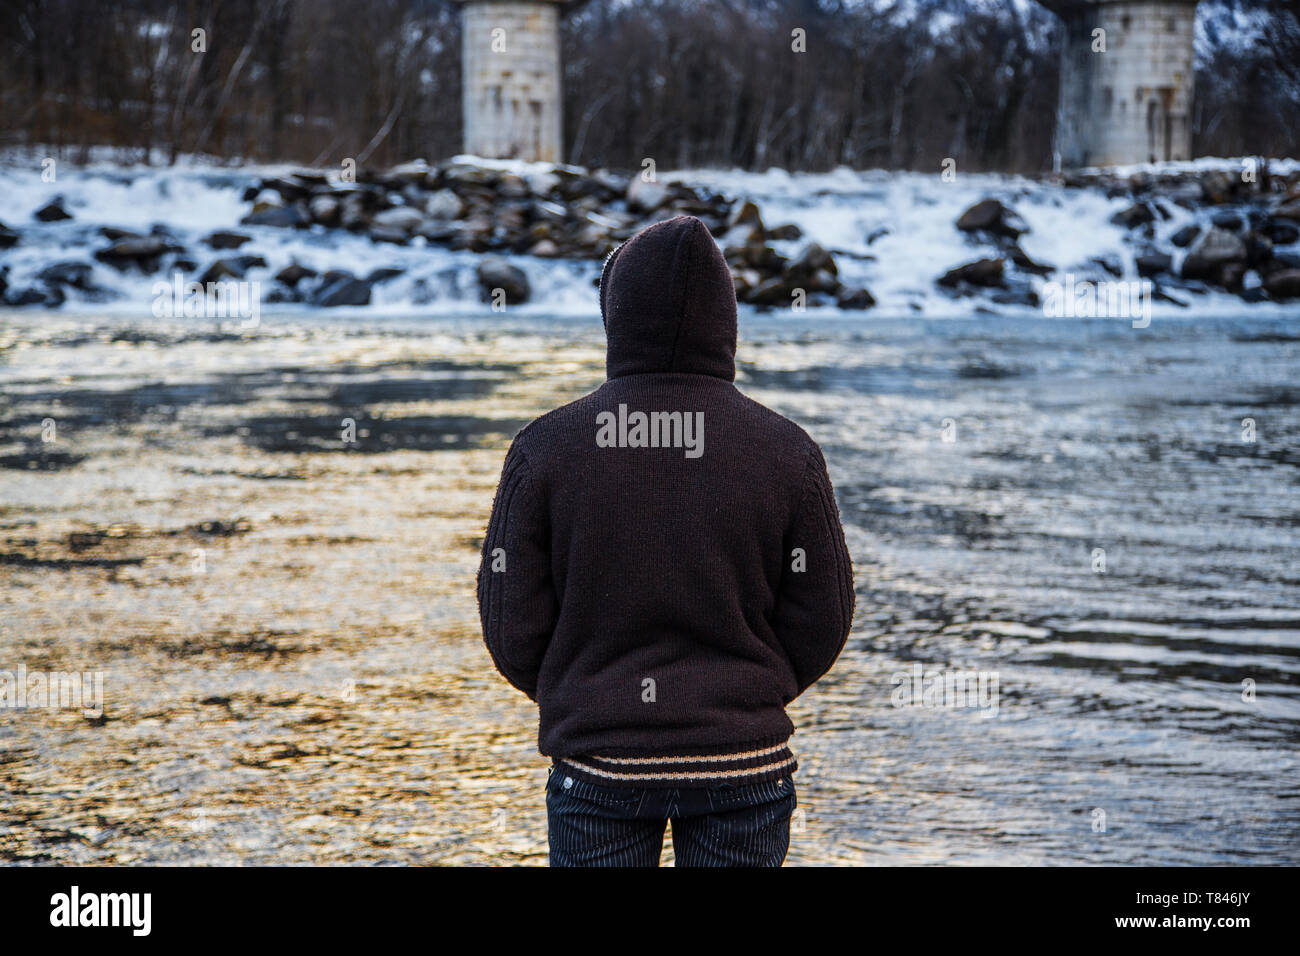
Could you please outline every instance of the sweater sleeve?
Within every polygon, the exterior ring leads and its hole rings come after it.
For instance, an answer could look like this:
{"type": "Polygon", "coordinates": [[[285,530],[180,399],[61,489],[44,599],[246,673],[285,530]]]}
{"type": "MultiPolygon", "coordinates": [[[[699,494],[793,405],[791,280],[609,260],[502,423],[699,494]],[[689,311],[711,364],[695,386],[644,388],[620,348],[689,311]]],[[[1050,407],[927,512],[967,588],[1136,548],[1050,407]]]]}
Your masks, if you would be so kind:
{"type": "Polygon", "coordinates": [[[477,591],[481,623],[486,646],[499,672],[515,687],[535,701],[539,670],[558,617],[558,603],[552,581],[549,522],[526,459],[515,443],[507,453],[486,533],[477,578],[477,591]]]}
{"type": "Polygon", "coordinates": [[[853,572],[832,487],[822,451],[813,443],[803,482],[802,499],[785,540],[784,567],[774,615],[774,630],[794,668],[799,695],[825,674],[837,659],[847,639],[855,607],[853,572]]]}

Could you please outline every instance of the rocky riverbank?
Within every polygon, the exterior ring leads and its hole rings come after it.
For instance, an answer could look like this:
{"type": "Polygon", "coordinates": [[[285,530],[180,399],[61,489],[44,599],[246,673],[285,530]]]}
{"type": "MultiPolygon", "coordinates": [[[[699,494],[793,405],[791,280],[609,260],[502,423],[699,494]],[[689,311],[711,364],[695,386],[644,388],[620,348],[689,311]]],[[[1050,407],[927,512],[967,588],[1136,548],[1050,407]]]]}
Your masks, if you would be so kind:
{"type": "Polygon", "coordinates": [[[732,270],[739,302],[762,309],[788,307],[867,309],[877,304],[877,283],[890,283],[900,270],[912,275],[905,306],[923,312],[938,302],[965,302],[976,311],[1039,307],[1043,284],[1065,277],[1096,282],[1148,279],[1157,300],[1181,308],[1206,295],[1230,296],[1243,305],[1300,299],[1300,167],[1291,162],[1237,171],[1229,164],[1190,164],[1166,169],[1081,173],[1050,180],[982,177],[992,187],[979,192],[918,174],[878,174],[912,178],[912,208],[966,198],[923,248],[898,243],[907,215],[874,216],[862,206],[856,230],[821,228],[874,199],[852,191],[838,197],[815,185],[776,209],[744,189],[743,173],[720,189],[691,179],[689,173],[648,182],[643,176],[552,165],[497,163],[460,157],[433,166],[420,162],[343,177],[309,169],[227,177],[238,217],[216,229],[194,230],[186,204],[175,200],[173,218],[141,227],[98,221],[65,193],[47,189],[24,218],[0,223],[0,298],[11,307],[52,307],[121,299],[121,279],[175,276],[202,284],[256,279],[261,302],[327,307],[371,305],[392,284],[403,285],[398,299],[417,305],[443,298],[516,306],[549,298],[533,281],[547,263],[566,264],[590,286],[602,260],[616,245],[654,221],[680,214],[698,215],[714,233],[732,270]],[[1104,209],[1104,243],[1089,251],[1085,237],[1056,259],[1042,252],[1060,237],[1042,236],[1021,212],[1023,202],[1060,207],[1085,200],[1092,215],[1104,209]],[[462,268],[422,273],[420,252],[450,254],[462,268]],[[358,250],[369,246],[372,268],[357,269],[358,250]]]}

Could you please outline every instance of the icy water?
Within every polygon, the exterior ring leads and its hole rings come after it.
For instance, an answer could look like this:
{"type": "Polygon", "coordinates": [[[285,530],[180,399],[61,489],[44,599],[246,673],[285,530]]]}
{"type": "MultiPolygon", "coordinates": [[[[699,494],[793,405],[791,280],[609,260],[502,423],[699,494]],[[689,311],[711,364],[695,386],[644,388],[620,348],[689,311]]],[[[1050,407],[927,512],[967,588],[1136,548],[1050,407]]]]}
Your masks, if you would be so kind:
{"type": "MultiPolygon", "coordinates": [[[[0,317],[0,671],[102,671],[103,714],[41,707],[0,710],[0,860],[11,863],[545,863],[544,760],[535,751],[535,707],[500,680],[479,640],[474,591],[477,551],[506,444],[522,423],[604,379],[599,320],[264,318],[260,330],[26,314],[0,317]],[[357,441],[340,440],[350,418],[357,441]]],[[[829,677],[793,705],[800,805],[789,864],[1300,864],[1300,383],[1300,320],[1157,320],[1141,331],[1120,320],[745,318],[738,387],[805,425],[826,451],[855,565],[859,612],[846,651],[829,677]],[[996,707],[897,705],[898,676],[979,673],[996,680],[996,707]]]]}

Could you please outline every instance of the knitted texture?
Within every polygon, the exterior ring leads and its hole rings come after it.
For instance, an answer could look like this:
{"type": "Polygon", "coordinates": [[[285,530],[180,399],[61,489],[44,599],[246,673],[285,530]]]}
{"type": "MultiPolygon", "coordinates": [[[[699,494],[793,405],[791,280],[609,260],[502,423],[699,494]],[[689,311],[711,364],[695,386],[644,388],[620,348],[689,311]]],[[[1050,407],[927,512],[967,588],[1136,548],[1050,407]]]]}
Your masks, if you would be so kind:
{"type": "Polygon", "coordinates": [[[500,674],[540,705],[540,753],[572,758],[611,785],[647,785],[637,767],[657,770],[653,785],[673,785],[699,768],[751,770],[743,782],[792,770],[787,742],[794,729],[784,708],[828,670],[845,644],[855,605],[852,569],[823,453],[801,427],[743,395],[735,386],[736,302],[730,272],[706,226],[685,215],[650,226],[611,253],[604,266],[599,297],[607,338],[607,380],[598,390],[536,419],[517,433],[505,458],[478,571],[478,598],[485,643],[500,674]]]}

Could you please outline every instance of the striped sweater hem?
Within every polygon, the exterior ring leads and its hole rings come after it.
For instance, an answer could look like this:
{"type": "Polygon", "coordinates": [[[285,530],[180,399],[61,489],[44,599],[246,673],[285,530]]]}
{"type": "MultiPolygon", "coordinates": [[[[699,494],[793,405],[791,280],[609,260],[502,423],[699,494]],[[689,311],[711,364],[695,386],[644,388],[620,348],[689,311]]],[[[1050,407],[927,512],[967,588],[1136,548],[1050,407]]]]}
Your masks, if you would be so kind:
{"type": "Polygon", "coordinates": [[[786,741],[772,745],[753,748],[729,749],[711,753],[623,757],[588,754],[555,758],[555,765],[567,774],[598,785],[618,787],[713,787],[723,785],[739,786],[775,780],[797,770],[797,762],[786,741]]]}

